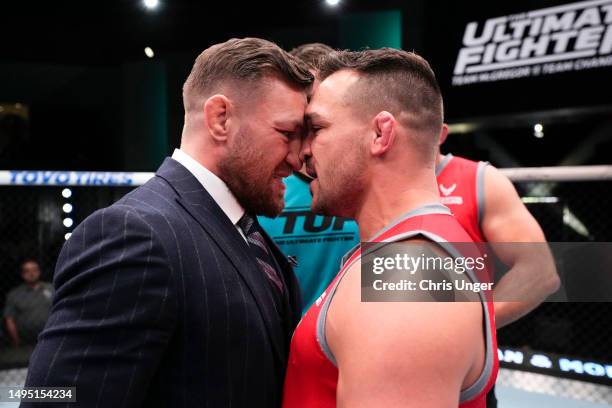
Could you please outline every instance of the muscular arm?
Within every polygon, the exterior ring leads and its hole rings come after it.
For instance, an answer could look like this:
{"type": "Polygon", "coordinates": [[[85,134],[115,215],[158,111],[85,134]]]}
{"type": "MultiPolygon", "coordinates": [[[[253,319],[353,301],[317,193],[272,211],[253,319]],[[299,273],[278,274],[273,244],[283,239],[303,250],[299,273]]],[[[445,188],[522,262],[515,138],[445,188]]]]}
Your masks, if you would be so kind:
{"type": "Polygon", "coordinates": [[[492,166],[487,166],[485,174],[485,206],[481,227],[485,237],[501,261],[510,268],[494,289],[495,307],[497,328],[500,328],[520,318],[535,308],[549,295],[559,288],[559,280],[551,253],[545,244],[546,240],[541,228],[522,202],[510,180],[492,166]],[[525,244],[513,245],[506,244],[496,245],[496,243],[543,243],[539,245],[529,245],[525,244]]]}
{"type": "Polygon", "coordinates": [[[337,360],[339,371],[337,398],[338,407],[388,408],[397,407],[444,408],[457,407],[461,390],[471,384],[482,368],[484,351],[481,304],[477,302],[360,302],[360,265],[357,264],[349,271],[340,285],[330,307],[326,327],[326,336],[331,350],[337,360]]]}

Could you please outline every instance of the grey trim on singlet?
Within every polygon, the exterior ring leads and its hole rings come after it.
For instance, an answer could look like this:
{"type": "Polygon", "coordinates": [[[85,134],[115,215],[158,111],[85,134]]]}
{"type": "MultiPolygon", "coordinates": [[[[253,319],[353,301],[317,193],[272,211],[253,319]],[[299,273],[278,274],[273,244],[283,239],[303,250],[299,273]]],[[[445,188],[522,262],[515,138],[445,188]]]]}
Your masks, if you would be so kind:
{"type": "MultiPolygon", "coordinates": [[[[479,292],[484,319],[485,343],[485,364],[481,373],[477,380],[471,385],[460,393],[460,403],[469,401],[479,394],[486,386],[491,375],[494,365],[494,353],[497,351],[492,348],[491,317],[487,305],[487,300],[484,292],[479,292]]],[[[419,230],[397,235],[391,240],[384,240],[381,242],[391,242],[412,237],[415,232],[428,238],[439,245],[452,256],[456,258],[461,256],[460,252],[447,241],[437,235],[427,231],[419,230]]],[[[465,272],[474,284],[479,282],[472,269],[469,269],[465,272]]]]}
{"type": "Polygon", "coordinates": [[[337,367],[337,363],[333,354],[327,342],[326,338],[325,329],[328,311],[333,297],[339,285],[346,273],[350,268],[353,263],[357,261],[360,257],[357,257],[352,263],[347,266],[330,291],[328,295],[325,299],[320,313],[317,318],[316,329],[316,338],[323,353],[334,366],[337,367]]]}
{"type": "Polygon", "coordinates": [[[435,176],[437,177],[441,173],[451,160],[454,156],[450,153],[446,154],[448,155],[443,156],[443,158],[437,166],[436,165],[435,172],[435,176]]]}
{"type": "MultiPolygon", "coordinates": [[[[406,219],[410,217],[433,214],[444,214],[451,215],[451,212],[449,208],[440,203],[430,203],[421,206],[413,210],[406,213],[392,221],[388,226],[376,232],[370,240],[365,242],[371,242],[376,238],[406,219]]],[[[341,259],[340,269],[341,269],[355,251],[360,247],[360,243],[359,243],[346,252],[341,259]]]]}
{"type": "MultiPolygon", "coordinates": [[[[483,311],[483,323],[485,335],[485,363],[480,375],[474,383],[460,393],[460,403],[469,401],[475,397],[484,390],[487,385],[493,370],[495,360],[494,359],[496,350],[492,347],[491,318],[487,305],[487,299],[483,292],[478,293],[483,311]]],[[[317,340],[322,351],[332,364],[337,368],[337,363],[332,353],[326,340],[325,329],[327,314],[333,297],[338,287],[344,276],[352,264],[358,260],[361,256],[359,256],[349,265],[345,269],[342,275],[335,284],[324,301],[324,304],[317,320],[316,332],[317,340]]],[[[461,256],[460,252],[446,240],[439,236],[430,232],[422,230],[417,230],[395,235],[393,237],[380,241],[389,243],[407,239],[421,234],[439,245],[448,253],[455,258],[461,256]]],[[[473,271],[469,268],[465,273],[473,283],[479,282],[473,271]]]]}
{"type": "MultiPolygon", "coordinates": [[[[332,364],[337,367],[337,363],[333,354],[330,349],[326,339],[325,330],[328,310],[332,299],[338,287],[344,276],[353,263],[360,259],[361,255],[345,268],[344,265],[359,247],[359,243],[343,256],[341,268],[345,269],[334,285],[325,299],[317,320],[316,327],[316,338],[322,351],[332,364]]],[[[421,206],[404,214],[393,221],[386,227],[377,232],[371,240],[375,240],[374,239],[406,219],[417,216],[433,214],[442,214],[451,215],[450,210],[445,206],[439,203],[429,203],[421,206]]],[[[402,234],[402,239],[404,239],[411,234],[402,234]]],[[[390,241],[381,241],[384,242],[392,242],[390,241]]]]}
{"type": "Polygon", "coordinates": [[[480,227],[484,216],[485,206],[485,193],[484,189],[485,173],[486,168],[489,163],[481,161],[478,164],[476,175],[476,188],[477,210],[477,218],[478,226],[480,227]]]}
{"type": "Polygon", "coordinates": [[[350,258],[353,254],[355,252],[360,248],[361,243],[358,243],[348,251],[342,256],[339,270],[341,270],[344,265],[350,258]]]}
{"type": "Polygon", "coordinates": [[[371,242],[380,236],[400,223],[411,217],[435,214],[439,214],[452,215],[452,214],[449,208],[440,203],[428,203],[430,204],[425,204],[415,209],[408,212],[392,221],[390,224],[377,232],[366,242],[371,242]]]}

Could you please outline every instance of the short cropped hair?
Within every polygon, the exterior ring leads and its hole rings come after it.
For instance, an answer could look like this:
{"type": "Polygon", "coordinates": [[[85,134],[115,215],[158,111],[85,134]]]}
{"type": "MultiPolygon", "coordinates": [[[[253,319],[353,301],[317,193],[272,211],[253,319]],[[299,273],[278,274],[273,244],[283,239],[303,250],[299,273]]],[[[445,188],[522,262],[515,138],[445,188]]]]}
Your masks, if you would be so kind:
{"type": "Polygon", "coordinates": [[[207,96],[229,84],[237,84],[245,86],[239,82],[247,83],[251,86],[255,86],[258,81],[269,76],[277,77],[298,88],[305,89],[313,82],[314,78],[306,65],[297,58],[290,55],[273,42],[257,38],[247,38],[237,39],[233,38],[223,43],[216,44],[203,51],[196,59],[193,67],[183,87],[183,100],[186,111],[195,108],[207,96]]]}
{"type": "Polygon", "coordinates": [[[319,72],[321,81],[336,72],[344,69],[353,70],[359,73],[360,79],[346,95],[351,103],[359,104],[368,112],[388,111],[399,118],[405,118],[404,124],[428,136],[419,139],[421,146],[426,152],[435,151],[443,122],[443,105],[441,92],[434,73],[426,60],[415,53],[389,48],[355,52],[347,51],[337,51],[327,56],[321,61],[319,72]]]}
{"type": "Polygon", "coordinates": [[[294,56],[298,58],[302,61],[307,64],[310,69],[318,71],[320,62],[322,58],[334,52],[334,49],[322,43],[307,43],[309,44],[304,44],[292,49],[289,53],[294,56]]]}
{"type": "Polygon", "coordinates": [[[27,263],[37,263],[35,264],[39,265],[39,260],[33,257],[27,256],[28,257],[24,257],[20,258],[19,262],[19,266],[21,267],[27,263]]]}

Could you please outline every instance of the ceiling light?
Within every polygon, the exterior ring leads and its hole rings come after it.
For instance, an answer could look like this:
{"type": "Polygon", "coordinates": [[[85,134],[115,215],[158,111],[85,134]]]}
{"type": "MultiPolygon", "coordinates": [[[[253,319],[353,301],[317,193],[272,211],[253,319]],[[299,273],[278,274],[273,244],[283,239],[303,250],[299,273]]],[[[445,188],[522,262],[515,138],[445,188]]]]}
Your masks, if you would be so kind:
{"type": "Polygon", "coordinates": [[[159,4],[159,1],[157,0],[143,0],[145,7],[151,10],[157,8],[159,4]]]}

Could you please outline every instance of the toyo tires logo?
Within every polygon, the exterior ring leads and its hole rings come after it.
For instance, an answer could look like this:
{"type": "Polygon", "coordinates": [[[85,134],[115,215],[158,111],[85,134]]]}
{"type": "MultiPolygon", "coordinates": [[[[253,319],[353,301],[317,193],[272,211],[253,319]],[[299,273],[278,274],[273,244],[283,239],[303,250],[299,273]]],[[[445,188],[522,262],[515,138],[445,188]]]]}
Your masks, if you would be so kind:
{"type": "Polygon", "coordinates": [[[487,19],[484,23],[472,22],[467,24],[463,37],[463,43],[456,60],[452,81],[453,85],[462,85],[479,82],[493,81],[593,68],[612,65],[612,0],[592,0],[535,10],[524,13],[487,19]]]}

